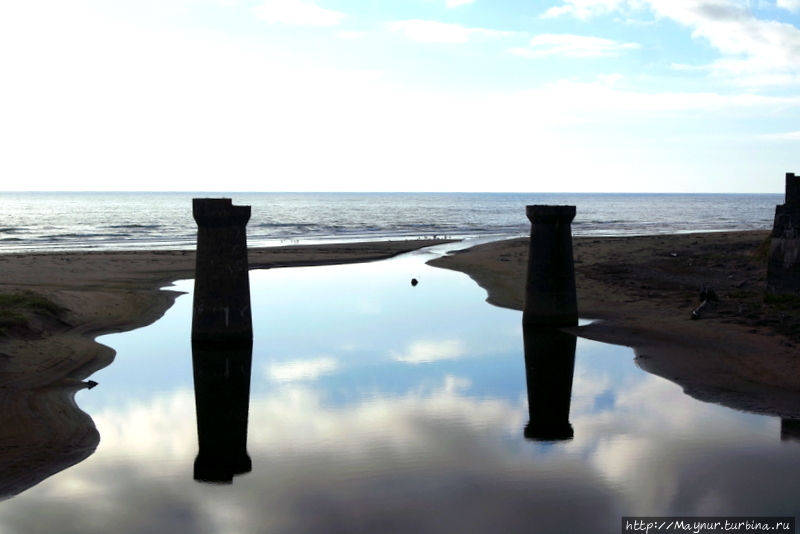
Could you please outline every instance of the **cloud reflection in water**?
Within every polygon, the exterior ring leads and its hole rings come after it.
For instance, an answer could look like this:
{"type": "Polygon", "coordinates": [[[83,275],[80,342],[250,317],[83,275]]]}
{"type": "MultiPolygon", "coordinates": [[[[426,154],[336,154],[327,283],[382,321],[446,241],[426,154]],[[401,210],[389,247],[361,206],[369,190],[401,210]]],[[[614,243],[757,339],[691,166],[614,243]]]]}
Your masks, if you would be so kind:
{"type": "MultiPolygon", "coordinates": [[[[270,532],[590,533],[618,532],[621,515],[798,515],[800,444],[780,440],[780,421],[698,402],[684,395],[678,386],[635,368],[631,350],[578,339],[569,413],[574,439],[560,443],[524,441],[522,432],[529,419],[519,314],[487,306],[466,277],[444,271],[424,271],[427,297],[415,304],[421,293],[410,293],[402,261],[327,272],[319,279],[343,292],[368,279],[370,298],[396,303],[397,314],[376,311],[356,329],[338,309],[322,309],[312,322],[289,322],[296,295],[276,289],[270,304],[286,311],[279,326],[254,349],[253,393],[249,404],[248,450],[254,469],[223,488],[193,482],[193,461],[198,449],[193,391],[180,381],[147,395],[112,402],[91,411],[102,438],[98,451],[88,460],[32,488],[0,508],[0,531],[15,534],[46,532],[106,533],[163,532],[255,533],[270,532]],[[426,329],[431,317],[423,310],[413,327],[400,319],[432,301],[445,318],[426,329]],[[429,354],[416,366],[391,356],[429,354]],[[446,340],[438,349],[411,350],[433,340],[446,340]],[[296,337],[308,331],[308,323],[327,335],[296,337]],[[455,312],[440,309],[452,297],[455,312]],[[341,321],[351,329],[336,330],[341,321]]],[[[284,271],[276,288],[303,282],[311,295],[320,294],[308,270],[292,282],[291,270],[284,271]]],[[[130,374],[116,382],[111,375],[99,382],[106,390],[136,379],[130,374]]],[[[165,358],[191,357],[177,349],[165,348],[165,358]]],[[[159,356],[149,358],[161,381],[170,373],[158,374],[159,356]]],[[[100,400],[100,386],[90,393],[100,400]]],[[[392,310],[384,304],[371,309],[392,310]]]]}

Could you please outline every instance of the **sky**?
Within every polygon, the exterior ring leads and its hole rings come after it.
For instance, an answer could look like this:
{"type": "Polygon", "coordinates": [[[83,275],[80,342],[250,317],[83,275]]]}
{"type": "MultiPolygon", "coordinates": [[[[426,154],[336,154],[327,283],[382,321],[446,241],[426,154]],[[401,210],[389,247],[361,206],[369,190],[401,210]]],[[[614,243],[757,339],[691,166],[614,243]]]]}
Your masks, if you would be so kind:
{"type": "Polygon", "coordinates": [[[800,174],[800,0],[80,0],[32,0],[1,3],[0,15],[0,190],[290,191],[666,192],[782,193],[786,171],[800,174]]]}

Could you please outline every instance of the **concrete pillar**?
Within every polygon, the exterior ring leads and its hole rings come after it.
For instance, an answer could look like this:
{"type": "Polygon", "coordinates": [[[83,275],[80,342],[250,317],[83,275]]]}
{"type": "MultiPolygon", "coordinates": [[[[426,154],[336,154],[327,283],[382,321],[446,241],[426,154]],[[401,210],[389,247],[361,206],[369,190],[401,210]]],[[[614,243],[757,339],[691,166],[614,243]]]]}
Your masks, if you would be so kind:
{"type": "Polygon", "coordinates": [[[551,328],[523,324],[524,347],[529,415],[529,422],[524,431],[524,437],[529,440],[544,441],[560,441],[573,439],[573,429],[569,421],[576,343],[577,337],[551,328]]]}
{"type": "Polygon", "coordinates": [[[571,223],[576,213],[576,206],[549,206],[535,205],[526,207],[526,214],[531,222],[531,230],[525,300],[523,315],[523,324],[551,326],[573,326],[578,324],[578,315],[571,231],[571,223]]]}
{"type": "Polygon", "coordinates": [[[246,225],[250,217],[250,206],[233,206],[230,199],[193,199],[193,214],[198,226],[197,250],[192,329],[192,341],[217,341],[244,342],[252,340],[252,331],[246,234],[246,225]]]}
{"type": "Polygon", "coordinates": [[[790,205],[796,205],[800,204],[800,176],[795,176],[795,173],[786,173],[785,178],[785,204],[790,205]]]}
{"type": "Polygon", "coordinates": [[[227,344],[192,341],[192,354],[199,452],[194,463],[194,480],[220,484],[231,484],[234,476],[250,472],[252,465],[247,450],[247,442],[250,384],[252,359],[252,343],[237,343],[227,344]]]}
{"type": "Polygon", "coordinates": [[[787,172],[786,177],[785,203],[776,207],[775,216],[770,247],[766,288],[769,293],[784,293],[800,291],[800,176],[787,172]]]}

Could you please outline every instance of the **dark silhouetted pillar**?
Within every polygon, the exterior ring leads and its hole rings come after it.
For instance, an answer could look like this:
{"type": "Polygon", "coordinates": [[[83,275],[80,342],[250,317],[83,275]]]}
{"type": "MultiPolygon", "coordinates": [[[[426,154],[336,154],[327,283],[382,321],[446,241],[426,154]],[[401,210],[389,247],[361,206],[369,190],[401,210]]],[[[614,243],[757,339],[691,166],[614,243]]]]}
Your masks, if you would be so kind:
{"type": "Polygon", "coordinates": [[[523,325],[524,345],[529,414],[530,420],[524,431],[525,439],[541,441],[554,441],[573,439],[573,430],[569,420],[576,345],[576,337],[551,328],[523,325]]]}
{"type": "Polygon", "coordinates": [[[770,250],[766,288],[768,292],[775,293],[793,292],[800,290],[800,177],[792,173],[786,173],[785,203],[776,207],[770,250]]]}
{"type": "Polygon", "coordinates": [[[793,441],[800,442],[800,420],[786,419],[781,418],[781,441],[793,441]]]}
{"type": "Polygon", "coordinates": [[[250,301],[246,231],[246,225],[250,217],[250,206],[233,206],[230,199],[193,199],[193,214],[198,226],[197,250],[192,329],[192,341],[244,341],[253,340],[250,301]]]}
{"type": "Polygon", "coordinates": [[[251,460],[247,452],[247,440],[252,349],[252,343],[223,344],[193,341],[192,346],[194,382],[199,452],[194,463],[194,479],[202,482],[230,484],[234,476],[251,471],[251,460]]]}
{"type": "Polygon", "coordinates": [[[794,173],[786,173],[785,178],[785,204],[794,205],[800,204],[800,176],[796,176],[794,173]]]}
{"type": "Polygon", "coordinates": [[[572,326],[578,324],[578,317],[571,230],[571,223],[576,213],[575,206],[537,206],[526,207],[526,214],[531,222],[531,230],[523,323],[528,324],[554,326],[572,326]]]}

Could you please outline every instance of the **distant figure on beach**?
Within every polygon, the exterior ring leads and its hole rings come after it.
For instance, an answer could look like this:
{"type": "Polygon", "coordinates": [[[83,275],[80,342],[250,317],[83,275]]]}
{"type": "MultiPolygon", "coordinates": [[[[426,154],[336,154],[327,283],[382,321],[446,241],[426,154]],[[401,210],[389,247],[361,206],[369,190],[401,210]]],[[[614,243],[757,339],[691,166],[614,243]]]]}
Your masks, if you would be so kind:
{"type": "Polygon", "coordinates": [[[418,280],[416,278],[412,278],[411,283],[412,286],[416,286],[418,284],[418,280]]]}

